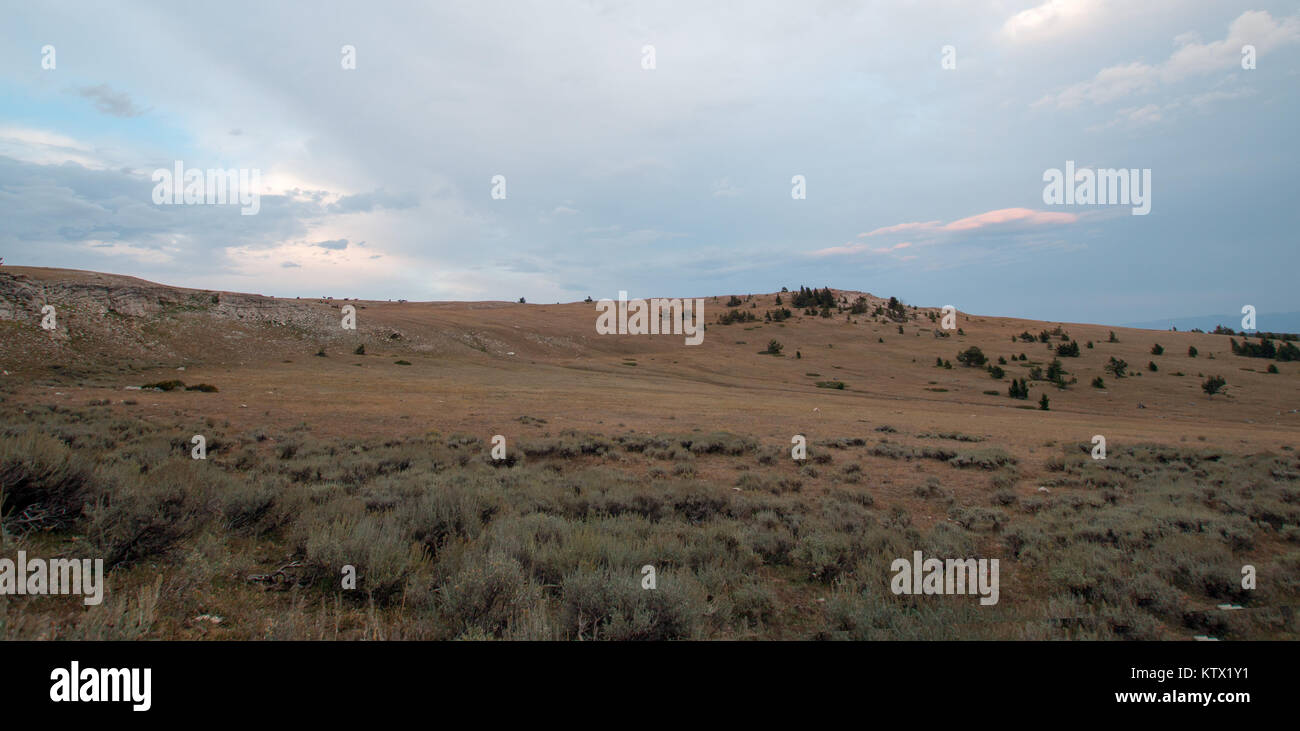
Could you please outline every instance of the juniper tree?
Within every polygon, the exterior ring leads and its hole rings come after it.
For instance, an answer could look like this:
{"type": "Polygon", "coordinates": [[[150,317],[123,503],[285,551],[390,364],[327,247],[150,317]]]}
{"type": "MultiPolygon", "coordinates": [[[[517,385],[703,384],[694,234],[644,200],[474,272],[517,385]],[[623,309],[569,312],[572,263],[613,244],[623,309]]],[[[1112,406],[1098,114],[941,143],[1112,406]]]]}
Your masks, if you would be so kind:
{"type": "Polygon", "coordinates": [[[1226,380],[1221,376],[1211,376],[1202,383],[1202,389],[1210,396],[1217,394],[1222,392],[1226,385],[1226,380]]]}

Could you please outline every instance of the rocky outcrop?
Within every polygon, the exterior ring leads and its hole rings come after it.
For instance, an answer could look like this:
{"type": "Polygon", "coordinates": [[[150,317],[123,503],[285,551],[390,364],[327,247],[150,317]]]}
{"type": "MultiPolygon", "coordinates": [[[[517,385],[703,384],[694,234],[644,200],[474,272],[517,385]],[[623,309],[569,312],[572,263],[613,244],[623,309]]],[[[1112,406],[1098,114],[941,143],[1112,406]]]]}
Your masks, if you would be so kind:
{"type": "Polygon", "coordinates": [[[331,354],[351,354],[361,345],[391,353],[468,355],[473,358],[510,357],[538,343],[503,313],[513,303],[415,304],[321,298],[285,299],[260,295],[167,286],[127,276],[74,270],[0,266],[0,364],[5,370],[43,373],[57,366],[60,372],[106,373],[161,364],[244,364],[256,361],[284,362],[324,348],[331,354]],[[53,331],[42,327],[42,307],[54,306],[58,325],[53,331]],[[344,307],[355,307],[355,329],[344,329],[344,307]],[[483,317],[464,315],[469,310],[484,310],[483,317]]]}
{"type": "Polygon", "coordinates": [[[186,312],[205,312],[216,318],[253,323],[292,325],[308,329],[337,327],[339,317],[330,306],[295,300],[284,300],[256,295],[223,293],[153,285],[126,278],[104,278],[102,282],[71,279],[42,280],[0,270],[0,319],[39,323],[41,310],[46,304],[55,306],[60,313],[76,314],[83,322],[112,315],[146,319],[186,312]]]}

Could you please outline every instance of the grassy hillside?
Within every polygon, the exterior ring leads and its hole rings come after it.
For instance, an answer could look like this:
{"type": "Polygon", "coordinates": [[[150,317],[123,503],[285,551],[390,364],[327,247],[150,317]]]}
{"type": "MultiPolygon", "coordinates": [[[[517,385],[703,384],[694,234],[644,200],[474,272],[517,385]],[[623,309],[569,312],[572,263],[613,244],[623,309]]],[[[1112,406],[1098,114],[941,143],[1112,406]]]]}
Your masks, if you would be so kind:
{"type": "Polygon", "coordinates": [[[958,314],[954,331],[940,329],[938,308],[888,308],[888,298],[838,289],[826,309],[792,308],[790,293],[706,297],[707,334],[701,346],[685,347],[680,336],[597,336],[592,304],[428,303],[297,300],[172,288],[108,275],[6,267],[0,275],[0,480],[4,554],[104,558],[110,569],[106,603],[88,608],[75,598],[0,597],[0,637],[640,639],[659,638],[1295,638],[1300,553],[1300,362],[1235,355],[1226,335],[1160,332],[958,314]],[[890,562],[919,550],[927,556],[999,558],[1000,600],[985,607],[973,596],[896,595],[890,591],[890,562]],[[58,309],[60,332],[42,331],[39,312],[46,301],[58,309]],[[357,307],[357,331],[337,327],[343,305],[357,307]],[[207,459],[191,459],[193,435],[205,437],[207,459]],[[806,460],[791,458],[794,435],[808,440],[806,460]],[[1094,434],[1107,439],[1107,459],[1092,459],[1094,434]],[[1219,374],[1227,391],[1209,396],[1201,386],[1219,374]],[[655,567],[657,588],[642,589],[642,567],[655,567]],[[491,458],[493,436],[505,438],[506,459],[491,458]],[[1241,587],[1246,565],[1258,572],[1255,590],[1241,587]],[[344,565],[356,568],[357,588],[343,588],[344,565]],[[1027,399],[1008,395],[1024,379],[1027,399]],[[1121,379],[1110,359],[1129,363],[1121,379]]]}

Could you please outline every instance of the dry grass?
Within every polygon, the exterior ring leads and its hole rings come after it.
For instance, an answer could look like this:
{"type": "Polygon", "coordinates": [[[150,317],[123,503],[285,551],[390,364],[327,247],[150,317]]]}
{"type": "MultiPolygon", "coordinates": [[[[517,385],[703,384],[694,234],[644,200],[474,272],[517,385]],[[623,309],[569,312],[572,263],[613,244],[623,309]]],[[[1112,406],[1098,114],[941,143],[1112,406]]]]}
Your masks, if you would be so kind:
{"type": "Polygon", "coordinates": [[[1245,455],[1153,445],[1113,445],[1105,463],[1087,458],[1088,443],[1059,446],[1042,472],[1051,492],[1022,492],[1001,448],[933,452],[933,439],[891,435],[902,457],[858,436],[826,440],[844,468],[770,457],[784,448],[735,435],[540,434],[544,450],[521,446],[511,467],[491,462],[488,443],[461,436],[352,441],[317,438],[309,431],[239,434],[215,426],[208,461],[190,460],[187,443],[162,442],[157,434],[186,429],[141,421],[108,444],[38,436],[123,423],[102,409],[48,411],[4,430],[0,443],[5,475],[21,474],[21,490],[6,492],[6,551],[106,558],[109,602],[84,608],[70,598],[0,598],[0,631],[6,637],[623,639],[792,638],[910,639],[971,638],[1182,638],[1196,632],[1241,639],[1296,637],[1294,607],[1300,588],[1300,463],[1292,452],[1245,455]],[[936,556],[983,556],[1002,560],[1001,602],[981,607],[974,597],[895,596],[888,590],[889,564],[917,550],[936,556]],[[79,512],[61,522],[35,526],[13,522],[16,494],[29,505],[79,499],[79,512]],[[901,459],[915,466],[906,481],[873,482],[901,459]],[[690,476],[644,476],[659,464],[692,464],[690,476]],[[1256,591],[1240,588],[1240,568],[1249,563],[1260,572],[1256,591]],[[641,567],[655,566],[657,589],[641,588],[641,567]],[[342,588],[343,566],[356,567],[357,588],[342,588]],[[278,581],[252,580],[286,566],[278,581]],[[1240,604],[1244,610],[1218,610],[1219,603],[1240,604]]]}
{"type": "MultiPolygon", "coordinates": [[[[961,334],[935,338],[924,308],[902,323],[849,313],[710,327],[702,346],[684,347],[680,338],[595,336],[591,305],[359,302],[358,332],[337,329],[337,301],[284,302],[250,296],[176,291],[104,275],[5,268],[51,287],[140,287],[173,304],[144,316],[104,315],[84,301],[61,306],[61,320],[77,338],[52,339],[25,322],[2,322],[0,398],[0,541],[4,554],[105,558],[111,568],[105,605],[87,608],[73,598],[0,597],[0,637],[401,639],[934,638],[1295,638],[1300,569],[1299,363],[1278,363],[1278,374],[1242,370],[1224,336],[1161,332],[1161,369],[1087,388],[1110,358],[1146,363],[1154,334],[1082,324],[1068,324],[1069,337],[1095,346],[1063,361],[1077,383],[1065,389],[1031,379],[1029,401],[1009,400],[980,368],[934,369],[974,345],[1016,379],[1053,360],[1046,343],[1011,342],[1018,333],[1054,329],[1054,323],[960,315],[961,334]],[[939,556],[982,556],[1002,560],[1000,604],[982,608],[974,597],[897,596],[888,591],[889,563],[916,550],[939,556]],[[1227,396],[1205,397],[1198,384],[1207,373],[1230,373],[1227,396]],[[209,389],[123,392],[123,387],[180,380],[209,389]],[[777,328],[787,358],[761,356],[749,344],[769,341],[777,328]],[[1092,461],[1090,438],[1099,432],[1108,439],[1108,460],[1092,461]],[[208,460],[189,459],[194,434],[207,437],[208,460]],[[808,460],[789,458],[794,434],[807,437],[808,460]],[[488,456],[495,433],[508,439],[505,461],[488,456]],[[1241,589],[1243,565],[1258,569],[1258,588],[1241,589]],[[300,318],[287,326],[267,322],[282,306],[300,318]],[[657,589],[640,588],[644,565],[656,567],[657,589]],[[341,588],[344,564],[356,567],[357,589],[341,588]],[[820,378],[850,384],[843,390],[816,387],[820,378]],[[1051,398],[1051,412],[1033,410],[1043,391],[1051,398]]],[[[754,295],[759,311],[775,306],[773,295],[754,295]]]]}

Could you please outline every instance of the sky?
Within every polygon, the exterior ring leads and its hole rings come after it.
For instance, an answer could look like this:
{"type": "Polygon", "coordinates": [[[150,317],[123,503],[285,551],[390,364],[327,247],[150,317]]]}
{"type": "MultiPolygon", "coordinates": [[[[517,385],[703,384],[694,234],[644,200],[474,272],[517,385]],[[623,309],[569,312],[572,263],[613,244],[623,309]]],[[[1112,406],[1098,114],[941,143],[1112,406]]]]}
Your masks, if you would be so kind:
{"type": "Polygon", "coordinates": [[[276,295],[374,299],[575,301],[588,297],[702,296],[828,285],[980,314],[1113,324],[1218,313],[1296,311],[1299,146],[1300,8],[1293,2],[931,0],[911,2],[495,2],[20,3],[5,1],[0,29],[0,254],[6,265],[69,267],[126,274],[175,285],[276,295]],[[155,204],[155,170],[183,168],[259,170],[257,214],[242,216],[240,206],[155,204]],[[1133,216],[1133,206],[1046,203],[1046,173],[1075,168],[1150,171],[1150,212],[1133,216]],[[1254,47],[1254,68],[1242,68],[1245,45],[1254,47]]]}

